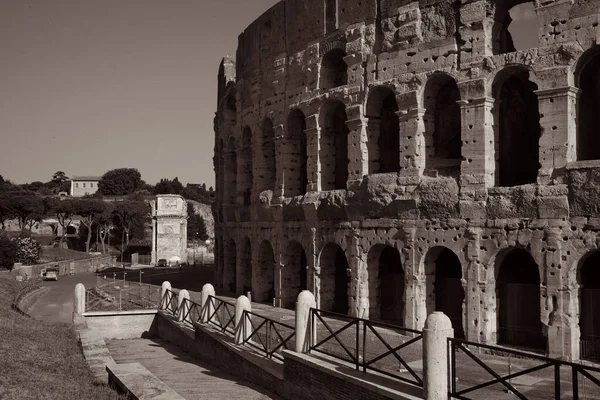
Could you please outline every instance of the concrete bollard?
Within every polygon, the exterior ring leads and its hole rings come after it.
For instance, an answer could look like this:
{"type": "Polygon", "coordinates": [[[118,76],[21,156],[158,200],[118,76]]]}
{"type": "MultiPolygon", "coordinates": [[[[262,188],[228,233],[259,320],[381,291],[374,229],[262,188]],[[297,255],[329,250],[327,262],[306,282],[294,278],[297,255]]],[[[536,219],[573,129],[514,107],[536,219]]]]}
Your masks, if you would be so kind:
{"type": "Polygon", "coordinates": [[[251,311],[251,303],[249,299],[245,296],[241,294],[236,301],[235,314],[235,344],[242,344],[250,335],[251,325],[250,321],[246,318],[243,319],[242,316],[244,310],[251,311]]]}
{"type": "Polygon", "coordinates": [[[316,336],[316,332],[312,332],[310,325],[310,308],[316,308],[316,303],[314,295],[309,290],[304,290],[297,296],[295,319],[295,351],[299,353],[307,353],[311,344],[316,336]],[[307,339],[307,331],[309,335],[307,339]]]}
{"type": "Polygon", "coordinates": [[[82,283],[78,283],[75,287],[74,294],[74,314],[78,315],[82,315],[85,311],[86,291],[85,287],[82,283]]]}
{"type": "Polygon", "coordinates": [[[168,308],[169,305],[166,298],[165,297],[167,290],[171,291],[172,289],[170,282],[166,281],[165,280],[162,284],[161,289],[160,296],[160,305],[159,309],[164,309],[168,308]]]}
{"type": "Polygon", "coordinates": [[[212,284],[208,283],[203,286],[201,294],[201,323],[208,323],[210,318],[214,312],[213,304],[209,300],[209,296],[215,296],[215,290],[212,284]]]}
{"type": "Polygon", "coordinates": [[[184,319],[189,319],[189,316],[186,316],[190,307],[189,303],[183,300],[189,300],[190,298],[189,292],[184,289],[179,292],[178,297],[177,320],[180,322],[184,322],[184,319]]]}
{"type": "Polygon", "coordinates": [[[448,396],[448,361],[447,338],[455,336],[450,319],[442,312],[436,311],[431,314],[427,317],[423,331],[423,381],[424,385],[423,390],[425,400],[447,400],[448,396]]]}

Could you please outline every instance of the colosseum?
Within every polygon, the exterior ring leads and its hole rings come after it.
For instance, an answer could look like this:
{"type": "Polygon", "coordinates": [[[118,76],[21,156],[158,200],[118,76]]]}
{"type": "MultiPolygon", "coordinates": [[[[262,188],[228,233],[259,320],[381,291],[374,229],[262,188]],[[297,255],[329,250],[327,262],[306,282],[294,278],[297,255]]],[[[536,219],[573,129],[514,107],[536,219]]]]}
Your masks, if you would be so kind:
{"type": "Polygon", "coordinates": [[[353,0],[285,0],[266,11],[240,34],[235,60],[225,57],[218,72],[218,102],[215,120],[216,222],[217,284],[221,291],[240,294],[250,291],[253,300],[291,309],[300,290],[312,290],[321,309],[422,329],[428,314],[439,309],[449,315],[457,336],[474,342],[521,347],[568,359],[600,360],[600,55],[600,0],[538,0],[531,2],[539,24],[538,47],[516,51],[510,31],[510,10],[526,0],[353,0]]]}

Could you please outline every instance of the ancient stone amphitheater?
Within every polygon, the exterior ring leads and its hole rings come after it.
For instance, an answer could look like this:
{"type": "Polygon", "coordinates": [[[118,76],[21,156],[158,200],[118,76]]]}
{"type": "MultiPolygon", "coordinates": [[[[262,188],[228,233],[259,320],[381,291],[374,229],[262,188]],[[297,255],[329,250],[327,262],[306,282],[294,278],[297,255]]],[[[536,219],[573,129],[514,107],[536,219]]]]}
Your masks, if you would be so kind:
{"type": "Polygon", "coordinates": [[[536,0],[533,5],[539,24],[539,47],[516,51],[509,31],[510,9],[524,0],[419,0],[285,0],[265,12],[241,33],[235,61],[225,57],[218,74],[218,107],[215,120],[215,159],[218,199],[215,206],[218,283],[222,290],[241,294],[251,290],[253,300],[291,308],[300,289],[313,291],[320,308],[421,329],[428,314],[439,309],[451,317],[456,335],[472,341],[524,347],[571,359],[600,357],[600,142],[600,0],[536,0]]]}

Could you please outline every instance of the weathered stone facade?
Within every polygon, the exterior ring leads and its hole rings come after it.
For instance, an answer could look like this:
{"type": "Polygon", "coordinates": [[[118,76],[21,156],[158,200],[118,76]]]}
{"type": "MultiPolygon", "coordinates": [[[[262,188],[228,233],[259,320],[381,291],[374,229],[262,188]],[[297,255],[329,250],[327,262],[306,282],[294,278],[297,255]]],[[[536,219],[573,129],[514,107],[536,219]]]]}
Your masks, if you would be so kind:
{"type": "Polygon", "coordinates": [[[164,259],[168,262],[172,262],[187,263],[187,204],[185,199],[178,195],[166,194],[156,195],[156,201],[151,203],[152,207],[152,264],[156,264],[160,259],[164,259]]]}
{"type": "Polygon", "coordinates": [[[215,206],[218,275],[220,288],[241,293],[252,290],[253,299],[291,308],[299,290],[306,287],[315,293],[319,307],[364,317],[387,319],[420,330],[428,314],[437,309],[451,316],[456,333],[476,342],[516,345],[547,350],[550,355],[578,359],[581,344],[598,346],[600,327],[589,318],[600,308],[591,291],[600,287],[597,256],[600,225],[600,98],[600,0],[534,1],[539,24],[539,47],[516,52],[507,29],[509,8],[525,1],[462,0],[454,3],[437,0],[282,1],[260,16],[240,35],[235,63],[226,57],[220,67],[214,162],[218,197],[215,206]]]}

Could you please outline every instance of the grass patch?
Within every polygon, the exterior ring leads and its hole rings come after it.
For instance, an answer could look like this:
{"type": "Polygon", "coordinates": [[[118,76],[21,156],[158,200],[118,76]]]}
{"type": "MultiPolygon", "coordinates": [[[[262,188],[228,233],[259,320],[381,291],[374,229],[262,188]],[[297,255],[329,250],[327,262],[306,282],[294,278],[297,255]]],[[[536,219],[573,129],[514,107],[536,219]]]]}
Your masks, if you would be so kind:
{"type": "Polygon", "coordinates": [[[97,400],[124,399],[106,385],[96,384],[83,355],[74,330],[70,325],[44,322],[23,316],[10,309],[10,305],[20,286],[7,272],[0,272],[0,399],[6,400],[19,399],[46,399],[50,400],[91,399],[97,400]]]}
{"type": "Polygon", "coordinates": [[[93,256],[87,253],[68,249],[49,247],[42,247],[42,251],[40,257],[40,263],[44,263],[51,262],[67,260],[74,260],[85,259],[93,257],[93,256]]]}

